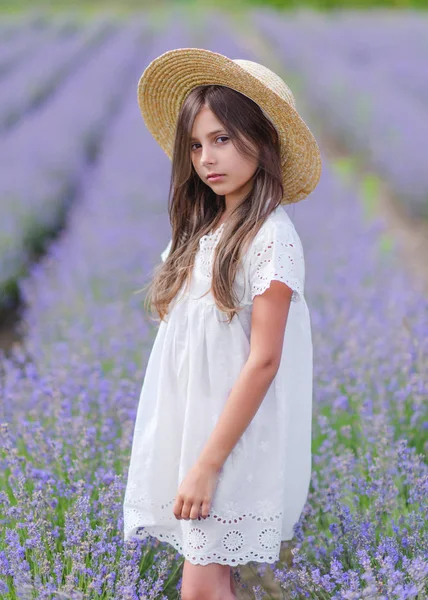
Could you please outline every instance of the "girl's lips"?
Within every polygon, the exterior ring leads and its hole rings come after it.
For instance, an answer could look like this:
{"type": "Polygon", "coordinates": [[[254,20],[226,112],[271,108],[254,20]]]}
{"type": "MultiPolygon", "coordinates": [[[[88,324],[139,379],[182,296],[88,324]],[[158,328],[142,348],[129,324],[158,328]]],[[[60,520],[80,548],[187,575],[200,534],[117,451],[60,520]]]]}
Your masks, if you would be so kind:
{"type": "Polygon", "coordinates": [[[224,175],[216,175],[218,176],[214,176],[208,177],[208,181],[213,181],[213,182],[221,179],[224,175]]]}

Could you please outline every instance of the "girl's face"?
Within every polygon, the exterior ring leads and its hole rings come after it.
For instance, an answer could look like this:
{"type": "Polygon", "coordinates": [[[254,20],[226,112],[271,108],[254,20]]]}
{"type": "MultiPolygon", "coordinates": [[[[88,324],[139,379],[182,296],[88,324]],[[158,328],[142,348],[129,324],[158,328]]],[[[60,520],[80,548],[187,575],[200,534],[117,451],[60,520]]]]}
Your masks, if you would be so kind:
{"type": "Polygon", "coordinates": [[[213,189],[216,194],[225,196],[226,203],[230,210],[249,192],[252,186],[251,179],[258,167],[258,161],[249,159],[239,154],[224,128],[213,113],[207,106],[203,106],[195,119],[192,131],[190,152],[193,165],[197,173],[204,183],[213,189]],[[221,178],[212,181],[206,177],[211,173],[223,174],[221,178]]]}

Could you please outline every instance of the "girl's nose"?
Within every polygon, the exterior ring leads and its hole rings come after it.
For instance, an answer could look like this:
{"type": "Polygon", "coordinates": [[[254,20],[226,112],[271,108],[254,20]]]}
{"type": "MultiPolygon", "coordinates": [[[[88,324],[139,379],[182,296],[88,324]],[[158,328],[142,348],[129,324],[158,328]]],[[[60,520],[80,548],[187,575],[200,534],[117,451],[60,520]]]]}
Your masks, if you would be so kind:
{"type": "Polygon", "coordinates": [[[207,149],[202,149],[201,156],[201,162],[202,166],[207,167],[213,164],[213,158],[209,149],[205,148],[207,149]]]}

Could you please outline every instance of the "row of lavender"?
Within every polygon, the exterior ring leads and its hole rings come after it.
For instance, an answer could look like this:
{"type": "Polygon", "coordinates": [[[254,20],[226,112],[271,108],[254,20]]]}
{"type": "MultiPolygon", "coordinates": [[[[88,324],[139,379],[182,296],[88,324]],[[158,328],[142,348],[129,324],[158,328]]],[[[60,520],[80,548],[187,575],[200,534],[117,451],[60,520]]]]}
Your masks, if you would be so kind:
{"type": "Polygon", "coordinates": [[[0,309],[15,299],[17,282],[33,259],[34,252],[43,247],[47,238],[58,230],[70,203],[97,153],[97,149],[111,117],[123,96],[123,85],[129,81],[130,72],[144,45],[144,37],[148,38],[147,25],[137,20],[122,26],[99,22],[66,37],[56,35],[48,29],[46,42],[39,44],[30,57],[20,62],[0,80],[0,123],[4,125],[10,120],[11,105],[18,121],[1,136],[0,159],[2,173],[0,189],[0,309]],[[44,101],[29,111],[35,99],[38,103],[42,94],[44,101]]]}
{"type": "MultiPolygon", "coordinates": [[[[3,13],[0,23],[0,32],[2,44],[8,43],[23,37],[28,37],[29,33],[37,31],[41,31],[46,27],[51,25],[52,21],[52,17],[48,16],[46,12],[35,10],[37,11],[29,11],[25,13],[16,14],[10,13],[11,14],[3,13]]],[[[56,17],[57,22],[62,21],[63,17],[56,17]]],[[[70,22],[70,14],[66,18],[67,22],[70,22]]]]}
{"type": "Polygon", "coordinates": [[[423,13],[359,14],[342,12],[331,18],[321,15],[308,17],[303,14],[294,18],[262,9],[251,14],[254,26],[262,33],[286,68],[298,76],[305,99],[318,118],[325,133],[339,139],[366,164],[370,164],[376,172],[385,178],[409,215],[428,218],[428,172],[425,158],[428,135],[428,79],[426,75],[428,60],[428,16],[423,13]]]}
{"type": "MultiPolygon", "coordinates": [[[[147,281],[169,237],[166,210],[168,160],[146,130],[139,115],[133,84],[124,92],[128,99],[105,137],[97,168],[88,173],[63,236],[52,245],[47,256],[20,285],[27,307],[24,322],[27,338],[26,351],[6,360],[1,397],[9,402],[3,409],[8,426],[3,428],[2,487],[0,514],[4,514],[0,546],[0,594],[13,588],[22,594],[36,585],[41,599],[58,590],[73,597],[114,598],[157,598],[162,587],[174,584],[175,555],[148,547],[122,546],[122,506],[124,486],[139,391],[154,331],[145,318],[141,294],[133,293],[147,281]],[[153,551],[160,580],[151,588],[150,573],[141,578],[141,552],[148,552],[144,565],[150,564],[153,551]]],[[[398,269],[395,254],[379,255],[376,241],[384,226],[379,220],[366,225],[355,193],[338,182],[326,160],[318,189],[306,200],[287,209],[303,239],[307,268],[306,297],[311,310],[314,342],[314,473],[306,510],[296,533],[298,551],[294,556],[296,571],[278,569],[276,575],[288,592],[303,596],[331,598],[423,598],[428,573],[427,538],[423,517],[426,506],[428,469],[421,456],[428,451],[424,402],[426,391],[428,306],[406,274],[398,269]]],[[[169,48],[192,45],[176,16],[171,30],[164,32],[133,74],[134,83],[147,62],[169,48]]],[[[223,31],[223,36],[211,39],[205,31],[205,46],[230,56],[259,60],[227,34],[226,22],[210,19],[211,31],[223,31]]]]}
{"type": "MultiPolygon", "coordinates": [[[[0,132],[12,127],[26,113],[36,107],[51,95],[67,75],[73,75],[80,62],[84,62],[94,45],[101,42],[108,31],[108,23],[95,23],[85,27],[80,27],[70,31],[68,24],[61,24],[58,28],[54,26],[45,32],[44,36],[35,47],[26,45],[28,55],[12,69],[0,79],[0,132]]],[[[27,40],[19,40],[25,44],[27,40]]]]}
{"type": "MultiPolygon", "coordinates": [[[[1,77],[21,61],[28,57],[32,51],[38,47],[45,37],[47,25],[45,21],[29,22],[25,23],[22,19],[19,23],[6,23],[2,20],[0,34],[1,43],[0,50],[0,75],[1,77]]],[[[55,22],[56,27],[64,27],[64,21],[55,22]]]]}

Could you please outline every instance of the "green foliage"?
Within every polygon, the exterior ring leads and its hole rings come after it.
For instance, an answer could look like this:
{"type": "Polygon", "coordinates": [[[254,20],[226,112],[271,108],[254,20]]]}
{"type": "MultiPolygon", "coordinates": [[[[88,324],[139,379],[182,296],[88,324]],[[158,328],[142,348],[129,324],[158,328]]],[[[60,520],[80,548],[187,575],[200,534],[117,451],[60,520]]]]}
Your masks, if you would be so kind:
{"type": "MultiPolygon", "coordinates": [[[[72,8],[93,12],[108,10],[114,12],[121,12],[131,10],[168,10],[168,7],[180,5],[182,7],[188,5],[195,5],[200,10],[212,8],[221,9],[226,11],[239,9],[268,7],[280,10],[300,9],[305,8],[320,11],[326,11],[338,9],[358,9],[365,10],[374,8],[397,9],[420,9],[424,10],[428,8],[428,0],[235,0],[233,5],[227,0],[180,0],[161,2],[154,2],[150,0],[122,0],[119,4],[112,0],[75,0],[72,8]]],[[[70,3],[66,0],[0,0],[0,11],[7,12],[25,11],[40,8],[51,10],[70,10],[70,3]]]]}
{"type": "Polygon", "coordinates": [[[365,214],[367,218],[371,219],[375,215],[376,211],[379,193],[380,181],[379,177],[375,174],[371,173],[366,173],[363,177],[361,181],[360,188],[360,197],[362,198],[365,214]]]}

